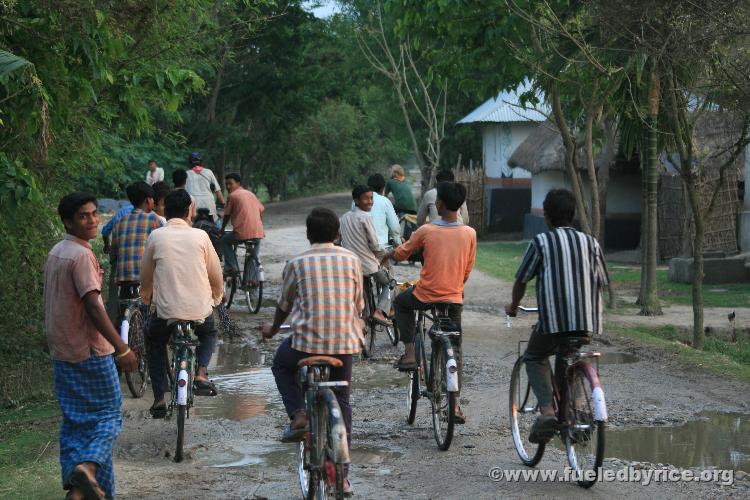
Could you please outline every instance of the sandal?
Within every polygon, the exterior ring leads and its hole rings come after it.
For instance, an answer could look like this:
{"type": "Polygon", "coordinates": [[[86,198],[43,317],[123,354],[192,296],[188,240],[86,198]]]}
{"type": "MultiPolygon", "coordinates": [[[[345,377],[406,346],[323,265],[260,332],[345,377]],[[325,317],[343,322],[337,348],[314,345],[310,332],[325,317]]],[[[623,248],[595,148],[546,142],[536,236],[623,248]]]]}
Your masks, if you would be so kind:
{"type": "Polygon", "coordinates": [[[460,407],[455,408],[454,417],[454,423],[457,424],[465,424],[466,422],[466,418],[462,411],[460,407]]]}
{"type": "Polygon", "coordinates": [[[405,356],[406,355],[402,355],[394,366],[400,371],[414,371],[417,369],[417,365],[416,360],[412,362],[404,362],[405,356]]]}
{"type": "Polygon", "coordinates": [[[208,380],[194,380],[193,384],[194,390],[194,394],[198,396],[216,396],[218,393],[216,387],[212,381],[208,380]]]}
{"type": "Polygon", "coordinates": [[[83,494],[84,500],[103,499],[105,495],[104,491],[98,483],[95,477],[88,472],[82,465],[77,465],[70,477],[69,481],[70,485],[80,490],[83,494]]]}
{"type": "Polygon", "coordinates": [[[354,496],[354,493],[350,482],[347,478],[344,482],[343,495],[345,498],[349,498],[354,496]]]}
{"type": "Polygon", "coordinates": [[[167,410],[166,403],[159,405],[153,405],[149,408],[149,412],[153,419],[162,419],[166,417],[167,410]]]}

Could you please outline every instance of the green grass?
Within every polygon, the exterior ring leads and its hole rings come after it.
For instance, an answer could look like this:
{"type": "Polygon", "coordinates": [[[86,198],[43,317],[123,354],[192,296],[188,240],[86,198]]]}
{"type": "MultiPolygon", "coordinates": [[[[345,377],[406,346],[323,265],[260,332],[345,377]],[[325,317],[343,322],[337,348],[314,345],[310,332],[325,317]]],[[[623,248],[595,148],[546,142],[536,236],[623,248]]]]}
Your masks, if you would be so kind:
{"type": "Polygon", "coordinates": [[[0,410],[0,499],[34,499],[61,498],[63,494],[59,473],[58,442],[59,410],[55,402],[43,402],[30,404],[20,408],[0,410]]]}
{"type": "MultiPolygon", "coordinates": [[[[524,242],[484,242],[478,244],[476,268],[494,277],[508,281],[513,281],[522,256],[528,243],[524,242]]],[[[750,307],[750,284],[703,285],[705,307],[750,307]]],[[[657,269],[657,284],[659,296],[664,303],[687,305],[692,304],[691,284],[675,283],[670,282],[667,277],[667,269],[657,269]]],[[[608,263],[610,278],[616,291],[620,294],[638,295],[640,283],[640,267],[608,263]]],[[[534,290],[532,282],[527,293],[534,290]]]]}
{"type": "Polygon", "coordinates": [[[671,326],[665,326],[654,328],[641,326],[637,327],[626,327],[618,325],[609,324],[606,331],[633,338],[643,344],[676,353],[681,361],[686,364],[698,367],[716,375],[734,377],[746,382],[750,382],[750,342],[746,339],[733,343],[709,336],[705,338],[704,350],[700,351],[694,349],[689,346],[691,334],[687,329],[681,329],[671,326]]]}

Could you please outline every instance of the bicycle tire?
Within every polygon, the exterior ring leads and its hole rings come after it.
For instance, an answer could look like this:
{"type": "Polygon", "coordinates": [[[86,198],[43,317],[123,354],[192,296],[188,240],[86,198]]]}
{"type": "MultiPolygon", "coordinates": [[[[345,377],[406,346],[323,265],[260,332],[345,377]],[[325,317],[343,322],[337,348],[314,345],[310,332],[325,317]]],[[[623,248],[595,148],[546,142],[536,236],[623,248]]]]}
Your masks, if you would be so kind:
{"type": "Polygon", "coordinates": [[[419,398],[419,378],[418,371],[416,370],[408,372],[409,380],[407,391],[407,422],[410,426],[413,424],[415,419],[417,406],[417,402],[419,398]]]}
{"type": "Polygon", "coordinates": [[[226,308],[228,311],[231,307],[236,291],[238,278],[235,276],[224,276],[224,293],[227,300],[226,304],[226,308]]]}
{"type": "Polygon", "coordinates": [[[128,318],[130,325],[128,337],[128,345],[135,355],[137,369],[133,372],[126,372],[125,377],[129,390],[134,398],[139,398],[143,396],[148,382],[148,366],[146,357],[143,314],[140,309],[135,308],[128,318]]]}
{"type": "Polygon", "coordinates": [[[446,451],[450,448],[453,436],[455,423],[455,410],[457,399],[457,393],[447,391],[447,375],[446,366],[447,354],[444,346],[435,346],[432,351],[431,364],[432,362],[430,384],[433,430],[439,450],[446,451]]]}
{"type": "Polygon", "coordinates": [[[303,440],[298,443],[296,456],[297,460],[297,468],[302,496],[304,498],[308,498],[309,476],[309,440],[310,436],[308,432],[303,440]]]}
{"type": "Polygon", "coordinates": [[[247,307],[249,312],[253,314],[257,314],[261,308],[263,291],[263,283],[258,281],[257,286],[252,286],[244,290],[247,307]]]}
{"type": "Polygon", "coordinates": [[[597,479],[597,474],[603,462],[605,441],[605,422],[594,418],[592,393],[593,389],[584,369],[580,367],[574,367],[571,379],[568,383],[568,387],[566,407],[566,421],[571,423],[564,431],[564,439],[568,461],[571,468],[579,474],[577,481],[578,485],[585,488],[589,488],[594,485],[597,479]]]}
{"type": "Polygon", "coordinates": [[[523,358],[519,358],[514,365],[511,376],[509,396],[509,418],[511,425],[511,435],[518,455],[524,465],[532,467],[538,464],[544,454],[546,443],[529,443],[528,438],[530,428],[538,414],[538,405],[527,379],[525,379],[525,365],[523,358]],[[528,400],[533,397],[533,401],[528,400]]]}
{"type": "Polygon", "coordinates": [[[313,446],[311,453],[310,462],[311,468],[309,476],[308,493],[307,500],[326,500],[328,496],[327,480],[327,476],[325,468],[326,454],[325,450],[328,438],[327,429],[328,422],[327,413],[327,409],[324,402],[320,400],[314,403],[317,407],[316,416],[312,419],[316,429],[312,429],[311,442],[313,446]]]}
{"type": "Polygon", "coordinates": [[[177,438],[174,461],[178,463],[183,461],[183,457],[184,435],[184,431],[186,415],[187,405],[177,405],[178,409],[177,422],[177,438]]]}
{"type": "Polygon", "coordinates": [[[333,496],[336,500],[341,500],[345,497],[344,493],[344,489],[345,469],[344,464],[340,464],[336,463],[335,466],[335,483],[334,487],[333,496]]]}

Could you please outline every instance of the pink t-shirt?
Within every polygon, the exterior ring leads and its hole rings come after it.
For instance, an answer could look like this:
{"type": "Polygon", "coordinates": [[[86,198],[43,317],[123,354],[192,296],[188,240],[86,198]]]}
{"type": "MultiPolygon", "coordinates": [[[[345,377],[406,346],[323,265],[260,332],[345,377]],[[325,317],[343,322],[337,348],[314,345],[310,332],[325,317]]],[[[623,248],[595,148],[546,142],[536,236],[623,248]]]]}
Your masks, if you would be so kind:
{"type": "Polygon", "coordinates": [[[234,231],[235,239],[242,240],[258,238],[264,238],[264,230],[261,216],[264,211],[264,206],[258,199],[254,193],[243,188],[239,188],[229,194],[229,198],[224,210],[224,216],[229,215],[234,231]]]}
{"type": "Polygon", "coordinates": [[[101,292],[103,272],[88,242],[69,234],[64,239],[54,246],[48,255],[45,267],[44,280],[45,323],[49,348],[52,358],[56,360],[75,363],[87,360],[92,355],[100,356],[114,353],[114,348],[101,334],[94,325],[86,312],[83,298],[91,291],[101,292]]]}

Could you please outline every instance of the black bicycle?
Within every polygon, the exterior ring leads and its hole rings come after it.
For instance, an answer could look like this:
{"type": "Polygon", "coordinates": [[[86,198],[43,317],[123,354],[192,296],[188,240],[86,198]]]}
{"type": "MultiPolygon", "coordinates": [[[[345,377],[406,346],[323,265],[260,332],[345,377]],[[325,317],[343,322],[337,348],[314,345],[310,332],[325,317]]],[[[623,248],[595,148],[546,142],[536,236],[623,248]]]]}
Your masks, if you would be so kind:
{"type": "Polygon", "coordinates": [[[244,249],[245,256],[243,270],[241,278],[236,275],[229,275],[224,278],[225,295],[227,299],[226,307],[228,310],[231,306],[238,288],[244,293],[246,305],[249,312],[254,314],[258,312],[261,306],[262,301],[264,277],[264,270],[259,258],[256,257],[256,248],[260,243],[260,239],[239,240],[233,246],[233,250],[236,254],[239,247],[244,249]]]}
{"type": "Polygon", "coordinates": [[[118,285],[119,332],[122,340],[134,353],[136,357],[136,371],[125,373],[125,377],[129,390],[134,398],[139,398],[143,396],[148,380],[148,369],[145,345],[145,333],[147,314],[147,309],[142,303],[140,297],[140,282],[123,282],[118,285]]]}
{"type": "Polygon", "coordinates": [[[436,303],[431,305],[430,312],[418,311],[415,336],[415,347],[417,363],[417,369],[409,372],[409,378],[407,394],[407,423],[413,424],[416,414],[417,401],[421,396],[430,399],[434,436],[440,450],[448,450],[452,441],[455,423],[455,412],[458,400],[459,382],[458,366],[454,354],[454,348],[460,340],[461,332],[450,318],[448,312],[452,304],[436,303]],[[430,339],[429,346],[425,340],[427,334],[430,339]],[[432,323],[428,330],[426,324],[427,320],[432,323]]]}
{"type": "MultiPolygon", "coordinates": [[[[395,322],[390,326],[385,326],[380,324],[374,319],[373,314],[377,307],[377,300],[384,287],[372,277],[365,276],[363,281],[364,285],[364,296],[365,306],[362,313],[362,317],[365,323],[364,334],[364,343],[362,351],[362,357],[366,359],[371,358],[374,351],[375,340],[377,332],[386,332],[392,345],[397,346],[399,339],[399,334],[395,322]]],[[[392,298],[396,281],[391,279],[388,285],[388,292],[392,298]]]]}
{"type": "Polygon", "coordinates": [[[193,405],[193,384],[195,368],[195,348],[199,343],[199,339],[194,335],[195,325],[192,321],[177,321],[168,345],[167,370],[171,387],[171,400],[167,408],[166,418],[171,418],[175,411],[177,415],[177,437],[174,462],[181,462],[183,458],[183,453],[185,426],[185,421],[189,416],[190,409],[193,405]]]}
{"type": "MultiPolygon", "coordinates": [[[[581,347],[591,342],[590,336],[567,336],[556,352],[554,373],[552,377],[553,399],[557,421],[557,431],[565,446],[568,463],[576,474],[575,478],[580,486],[587,488],[593,486],[597,479],[597,473],[603,462],[605,441],[604,437],[607,412],[604,394],[598,376],[598,368],[591,365],[586,359],[597,358],[602,354],[595,352],[580,352],[581,347]]],[[[518,356],[511,375],[509,408],[513,443],[524,466],[534,466],[540,462],[547,442],[531,443],[528,439],[531,427],[540,413],[540,407],[528,380],[521,344],[528,341],[519,341],[518,356]]],[[[537,308],[519,308],[525,312],[537,312],[537,308]]],[[[510,327],[510,318],[505,318],[510,327]]]]}
{"type": "Polygon", "coordinates": [[[345,468],[350,461],[347,433],[342,413],[333,390],[349,385],[347,381],[329,381],[330,368],[343,366],[341,360],[327,356],[312,356],[301,360],[298,364],[298,377],[305,394],[306,407],[309,420],[309,431],[298,445],[297,456],[297,469],[303,498],[310,500],[326,500],[330,494],[337,499],[344,499],[345,468]]]}

